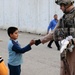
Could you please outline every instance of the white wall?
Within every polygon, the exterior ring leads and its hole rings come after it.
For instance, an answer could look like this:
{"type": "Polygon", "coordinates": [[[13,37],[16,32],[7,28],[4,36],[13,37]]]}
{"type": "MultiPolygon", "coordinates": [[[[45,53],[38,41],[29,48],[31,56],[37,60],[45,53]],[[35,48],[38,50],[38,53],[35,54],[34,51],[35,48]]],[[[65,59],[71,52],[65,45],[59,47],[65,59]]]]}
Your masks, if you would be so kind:
{"type": "Polygon", "coordinates": [[[4,8],[3,6],[4,11],[2,12],[4,12],[3,17],[4,18],[3,21],[4,21],[3,24],[3,28],[7,28],[6,29],[10,26],[12,25],[13,26],[18,26],[18,2],[17,4],[18,0],[4,0],[4,4],[3,2],[4,8]]]}
{"type": "Polygon", "coordinates": [[[0,0],[0,26],[2,26],[4,21],[3,20],[4,11],[3,6],[3,0],[0,0]]]}
{"type": "Polygon", "coordinates": [[[20,31],[35,33],[40,34],[45,34],[47,30],[47,28],[49,24],[50,20],[54,19],[53,18],[53,16],[55,13],[58,14],[59,19],[62,15],[62,13],[58,5],[55,4],[55,0],[0,0],[0,28],[5,29],[6,29],[10,26],[16,26],[18,27],[20,31]]]}

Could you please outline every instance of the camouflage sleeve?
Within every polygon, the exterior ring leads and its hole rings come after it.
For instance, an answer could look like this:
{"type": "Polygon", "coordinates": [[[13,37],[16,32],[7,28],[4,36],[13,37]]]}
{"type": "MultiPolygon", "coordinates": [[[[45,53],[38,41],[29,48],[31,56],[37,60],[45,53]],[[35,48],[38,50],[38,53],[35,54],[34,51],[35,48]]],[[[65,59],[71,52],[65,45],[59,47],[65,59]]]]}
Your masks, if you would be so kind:
{"type": "Polygon", "coordinates": [[[58,40],[58,35],[57,37],[59,30],[60,24],[60,20],[59,20],[56,27],[55,28],[53,32],[53,38],[54,40],[58,40]]]}
{"type": "Polygon", "coordinates": [[[58,29],[60,25],[60,20],[59,20],[56,26],[53,31],[54,34],[57,28],[58,29]]]}
{"type": "Polygon", "coordinates": [[[50,33],[48,34],[42,38],[40,39],[42,44],[43,44],[53,39],[53,33],[50,33]]]}

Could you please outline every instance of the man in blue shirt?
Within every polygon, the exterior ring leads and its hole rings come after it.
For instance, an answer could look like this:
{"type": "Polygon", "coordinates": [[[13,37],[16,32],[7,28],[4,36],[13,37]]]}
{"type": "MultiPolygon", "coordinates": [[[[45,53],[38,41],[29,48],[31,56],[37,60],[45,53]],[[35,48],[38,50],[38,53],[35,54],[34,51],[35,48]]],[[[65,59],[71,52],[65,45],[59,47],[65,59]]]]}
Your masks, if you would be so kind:
{"type": "MultiPolygon", "coordinates": [[[[52,31],[53,31],[56,26],[58,21],[58,17],[56,13],[54,16],[54,18],[50,23],[47,30],[47,34],[52,31]]],[[[60,46],[58,41],[55,41],[56,47],[57,45],[57,50],[60,50],[60,46]]],[[[53,48],[51,46],[54,40],[51,40],[48,44],[47,46],[50,48],[53,48]]]]}

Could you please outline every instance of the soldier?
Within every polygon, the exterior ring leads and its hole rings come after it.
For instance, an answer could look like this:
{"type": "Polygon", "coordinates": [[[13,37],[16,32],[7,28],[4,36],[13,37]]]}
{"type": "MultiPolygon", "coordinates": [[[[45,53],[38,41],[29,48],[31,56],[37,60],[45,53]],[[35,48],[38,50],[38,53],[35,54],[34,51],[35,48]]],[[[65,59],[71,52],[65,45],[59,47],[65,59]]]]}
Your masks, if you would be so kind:
{"type": "Polygon", "coordinates": [[[61,52],[60,56],[61,54],[61,64],[60,71],[60,75],[75,75],[75,57],[74,59],[75,55],[75,46],[74,48],[75,44],[75,41],[74,43],[75,40],[74,41],[75,36],[75,8],[73,4],[74,4],[74,0],[55,0],[55,3],[59,5],[61,10],[62,10],[63,14],[64,13],[62,17],[59,21],[53,32],[47,35],[40,39],[36,40],[35,41],[35,45],[39,45],[41,42],[43,44],[53,39],[58,40],[60,40],[62,45],[60,50],[61,52]],[[64,52],[65,49],[65,54],[64,52]]]}

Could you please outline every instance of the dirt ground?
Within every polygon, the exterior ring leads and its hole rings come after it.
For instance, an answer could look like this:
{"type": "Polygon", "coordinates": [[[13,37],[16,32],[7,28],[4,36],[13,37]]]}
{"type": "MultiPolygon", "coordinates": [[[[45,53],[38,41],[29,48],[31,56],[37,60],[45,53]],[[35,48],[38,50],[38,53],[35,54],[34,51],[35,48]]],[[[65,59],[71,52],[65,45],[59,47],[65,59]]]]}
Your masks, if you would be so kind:
{"type": "MultiPolygon", "coordinates": [[[[45,45],[41,44],[38,46],[33,45],[32,48],[32,50],[23,54],[23,63],[21,69],[21,75],[59,75],[60,73],[60,69],[59,71],[60,67],[60,59],[59,52],[56,47],[54,42],[53,41],[52,48],[53,49],[48,48],[47,45],[49,43],[43,44],[45,45]]],[[[8,51],[7,47],[9,38],[7,34],[7,31],[5,30],[0,30],[0,40],[2,40],[2,42],[0,42],[0,55],[3,57],[6,64],[7,66],[8,58],[8,51]]],[[[29,43],[31,39],[38,39],[44,37],[40,35],[26,33],[22,32],[21,33],[20,31],[18,40],[22,47],[23,47],[29,43]]]]}

